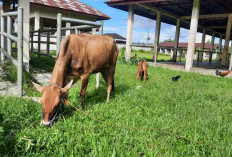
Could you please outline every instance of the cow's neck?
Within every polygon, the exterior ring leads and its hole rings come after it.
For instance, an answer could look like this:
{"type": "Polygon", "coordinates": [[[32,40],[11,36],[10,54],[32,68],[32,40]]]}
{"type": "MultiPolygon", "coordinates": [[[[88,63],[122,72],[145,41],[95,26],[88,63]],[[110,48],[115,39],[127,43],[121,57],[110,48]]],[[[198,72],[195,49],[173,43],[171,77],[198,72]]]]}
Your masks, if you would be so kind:
{"type": "Polygon", "coordinates": [[[61,59],[58,59],[56,62],[55,66],[54,67],[53,72],[52,74],[50,83],[54,83],[60,86],[61,87],[65,86],[64,85],[65,77],[68,63],[61,59]]]}

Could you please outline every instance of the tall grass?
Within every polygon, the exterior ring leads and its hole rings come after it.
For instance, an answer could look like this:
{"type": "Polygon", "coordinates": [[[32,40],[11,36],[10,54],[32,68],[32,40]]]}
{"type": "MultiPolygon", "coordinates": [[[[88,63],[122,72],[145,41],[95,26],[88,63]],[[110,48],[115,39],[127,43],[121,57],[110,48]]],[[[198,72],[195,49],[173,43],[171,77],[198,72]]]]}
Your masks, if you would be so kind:
{"type": "MultiPolygon", "coordinates": [[[[149,75],[149,79],[145,82],[135,80],[136,74],[137,66],[133,65],[118,63],[115,78],[115,92],[111,93],[110,103],[106,105],[106,86],[101,78],[101,84],[99,89],[95,89],[95,75],[91,76],[87,90],[86,101],[86,113],[107,123],[120,126],[154,128],[158,130],[141,130],[123,129],[106,125],[93,120],[79,112],[74,110],[70,105],[67,106],[64,114],[60,115],[58,121],[50,128],[39,126],[41,118],[41,105],[33,102],[11,97],[0,97],[0,126],[4,132],[0,133],[0,153],[4,156],[96,156],[204,156],[232,156],[232,122],[231,118],[232,112],[232,99],[231,95],[232,89],[231,78],[220,78],[212,76],[205,76],[198,74],[170,70],[158,67],[149,67],[148,71],[149,75]],[[179,82],[172,82],[171,76],[181,75],[179,82]],[[181,135],[191,140],[180,138],[181,135]],[[140,88],[135,88],[138,86],[143,86],[140,88]]],[[[70,100],[76,107],[80,107],[80,100],[79,96],[80,86],[80,81],[70,89],[70,100]]]]}

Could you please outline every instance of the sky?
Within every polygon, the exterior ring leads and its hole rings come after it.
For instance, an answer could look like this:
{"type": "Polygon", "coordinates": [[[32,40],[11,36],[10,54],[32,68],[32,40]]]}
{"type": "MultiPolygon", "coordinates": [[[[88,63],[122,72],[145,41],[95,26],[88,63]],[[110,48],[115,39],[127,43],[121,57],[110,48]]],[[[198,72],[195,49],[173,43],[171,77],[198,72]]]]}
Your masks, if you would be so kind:
{"type": "MultiPolygon", "coordinates": [[[[104,2],[107,0],[80,0],[80,1],[89,5],[97,9],[102,12],[111,17],[111,19],[109,20],[105,20],[104,23],[104,33],[115,33],[119,34],[124,37],[126,37],[128,12],[123,11],[107,6],[104,2]]],[[[156,21],[154,20],[150,21],[150,29],[149,26],[149,19],[137,15],[136,14],[134,18],[133,37],[133,42],[140,43],[147,43],[148,31],[148,27],[149,29],[149,35],[150,39],[149,43],[154,43],[155,27],[156,21]]],[[[176,27],[172,25],[161,23],[160,42],[163,42],[164,40],[171,39],[169,38],[174,39],[175,35],[176,27]]],[[[188,42],[189,30],[181,28],[180,33],[180,37],[179,42],[188,42]]],[[[196,40],[197,43],[201,43],[202,33],[197,33],[196,40]]],[[[206,37],[206,41],[210,40],[211,42],[211,36],[207,35],[206,37]]],[[[219,43],[219,38],[215,38],[215,43],[219,43]]]]}

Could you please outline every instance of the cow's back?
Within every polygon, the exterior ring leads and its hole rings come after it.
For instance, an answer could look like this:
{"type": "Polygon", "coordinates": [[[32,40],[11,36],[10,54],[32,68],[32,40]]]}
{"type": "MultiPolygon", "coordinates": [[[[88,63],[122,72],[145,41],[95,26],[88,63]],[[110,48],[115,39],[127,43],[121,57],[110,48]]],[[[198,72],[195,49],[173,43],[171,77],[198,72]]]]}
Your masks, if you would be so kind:
{"type": "Polygon", "coordinates": [[[68,44],[67,54],[71,55],[71,65],[73,69],[81,69],[83,73],[84,72],[88,72],[93,73],[97,72],[102,69],[115,65],[117,60],[118,50],[113,38],[106,36],[95,35],[83,34],[78,35],[74,34],[76,35],[70,35],[67,37],[69,41],[68,44]]]}

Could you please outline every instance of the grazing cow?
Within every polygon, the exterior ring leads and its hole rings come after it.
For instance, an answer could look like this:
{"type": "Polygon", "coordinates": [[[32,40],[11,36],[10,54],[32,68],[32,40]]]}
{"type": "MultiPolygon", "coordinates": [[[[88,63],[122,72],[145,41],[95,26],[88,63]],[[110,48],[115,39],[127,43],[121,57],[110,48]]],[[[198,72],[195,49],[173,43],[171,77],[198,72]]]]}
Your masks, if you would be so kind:
{"type": "Polygon", "coordinates": [[[143,80],[146,81],[146,77],[148,76],[147,68],[148,69],[147,61],[145,60],[141,60],[138,65],[137,74],[136,79],[137,81],[140,76],[142,81],[143,80]]]}
{"type": "Polygon", "coordinates": [[[42,92],[42,96],[41,98],[43,118],[41,124],[45,125],[49,125],[51,120],[57,112],[59,103],[63,100],[67,98],[65,95],[73,83],[77,82],[81,78],[82,82],[80,93],[81,101],[82,108],[84,108],[84,101],[89,78],[91,74],[100,72],[102,75],[107,85],[107,98],[106,102],[108,103],[111,90],[114,91],[114,77],[115,69],[118,53],[118,49],[114,41],[111,37],[107,36],[91,35],[85,34],[75,35],[73,34],[68,36],[62,41],[60,51],[55,64],[51,78],[50,85],[43,87],[35,83],[33,83],[38,91],[42,92]]]}

